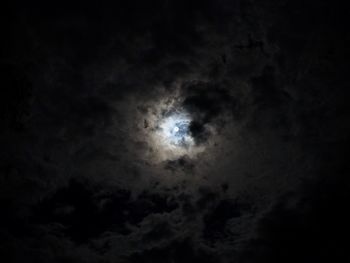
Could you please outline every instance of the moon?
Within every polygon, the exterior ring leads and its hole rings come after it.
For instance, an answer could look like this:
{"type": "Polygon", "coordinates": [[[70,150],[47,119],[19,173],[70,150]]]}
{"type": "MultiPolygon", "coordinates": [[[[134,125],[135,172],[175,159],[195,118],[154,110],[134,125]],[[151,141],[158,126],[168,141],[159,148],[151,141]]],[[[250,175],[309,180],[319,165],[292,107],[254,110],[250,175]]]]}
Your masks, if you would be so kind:
{"type": "Polygon", "coordinates": [[[193,145],[194,141],[190,133],[189,127],[192,120],[191,121],[190,115],[185,112],[176,112],[164,117],[161,121],[159,126],[161,135],[164,139],[165,143],[172,145],[176,147],[188,148],[188,147],[193,145]]]}
{"type": "Polygon", "coordinates": [[[157,164],[171,160],[176,160],[185,156],[191,159],[197,159],[201,153],[203,153],[211,143],[198,143],[191,130],[192,123],[196,121],[196,117],[183,106],[183,98],[177,94],[178,92],[174,94],[165,94],[159,98],[153,98],[149,102],[148,111],[137,111],[137,115],[136,119],[139,129],[134,130],[140,132],[133,136],[138,138],[149,146],[149,151],[146,150],[140,153],[140,157],[149,163],[157,164]]]}

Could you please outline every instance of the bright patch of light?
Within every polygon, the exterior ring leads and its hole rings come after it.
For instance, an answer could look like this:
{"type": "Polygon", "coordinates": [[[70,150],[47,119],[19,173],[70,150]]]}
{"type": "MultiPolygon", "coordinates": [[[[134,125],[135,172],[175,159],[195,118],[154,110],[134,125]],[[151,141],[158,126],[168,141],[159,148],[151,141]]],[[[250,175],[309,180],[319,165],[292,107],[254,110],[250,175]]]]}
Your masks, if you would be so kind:
{"type": "Polygon", "coordinates": [[[159,125],[163,139],[169,144],[174,146],[187,147],[193,145],[193,139],[190,135],[189,131],[189,127],[191,120],[187,114],[183,113],[174,113],[164,118],[159,125]]]}

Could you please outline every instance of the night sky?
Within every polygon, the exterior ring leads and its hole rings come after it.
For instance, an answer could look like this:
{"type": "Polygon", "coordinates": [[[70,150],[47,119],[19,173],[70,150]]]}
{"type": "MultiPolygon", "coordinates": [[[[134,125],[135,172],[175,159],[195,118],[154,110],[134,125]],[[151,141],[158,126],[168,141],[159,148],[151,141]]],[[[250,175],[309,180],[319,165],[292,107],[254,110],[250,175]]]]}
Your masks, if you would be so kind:
{"type": "Polygon", "coordinates": [[[350,12],[341,1],[243,0],[117,0],[106,3],[102,1],[10,1],[1,3],[0,112],[0,262],[5,263],[83,263],[287,263],[350,262],[350,163],[348,159],[350,127],[349,101],[350,89],[349,69],[350,49],[350,32],[346,22],[350,12]]]}

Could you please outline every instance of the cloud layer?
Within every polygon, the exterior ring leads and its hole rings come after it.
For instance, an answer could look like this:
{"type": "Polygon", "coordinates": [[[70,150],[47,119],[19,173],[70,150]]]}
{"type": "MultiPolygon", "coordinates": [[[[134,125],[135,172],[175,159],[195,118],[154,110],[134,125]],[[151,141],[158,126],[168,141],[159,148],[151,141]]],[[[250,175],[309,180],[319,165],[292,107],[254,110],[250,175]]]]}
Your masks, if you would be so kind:
{"type": "Polygon", "coordinates": [[[347,86],[349,82],[346,72],[349,39],[344,21],[348,11],[331,3],[291,1],[155,1],[133,1],[116,1],[109,5],[86,3],[71,3],[7,4],[3,18],[5,47],[0,60],[2,85],[1,112],[0,257],[9,262],[248,262],[286,262],[339,261],[348,256],[343,238],[349,235],[348,218],[345,213],[349,192],[346,160],[348,136],[347,86]],[[194,147],[175,152],[163,146],[157,133],[159,121],[173,108],[185,110],[191,117],[189,132],[195,143],[194,147]]]}

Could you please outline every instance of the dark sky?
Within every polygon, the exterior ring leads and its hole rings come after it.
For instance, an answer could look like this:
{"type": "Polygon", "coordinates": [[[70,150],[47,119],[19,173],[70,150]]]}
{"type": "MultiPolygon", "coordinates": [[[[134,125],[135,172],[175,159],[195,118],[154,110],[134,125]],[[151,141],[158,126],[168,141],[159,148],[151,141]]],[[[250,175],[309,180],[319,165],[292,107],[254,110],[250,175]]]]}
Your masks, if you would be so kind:
{"type": "Polygon", "coordinates": [[[349,262],[350,229],[349,202],[350,189],[348,153],[349,132],[349,83],[348,64],[350,49],[349,29],[346,22],[350,12],[340,1],[244,0],[137,0],[108,2],[66,1],[11,1],[1,4],[0,111],[0,262],[164,263],[191,262],[212,263],[349,262]],[[173,116],[185,116],[185,132],[189,141],[180,145],[172,145],[164,134],[164,126],[173,116]]]}

